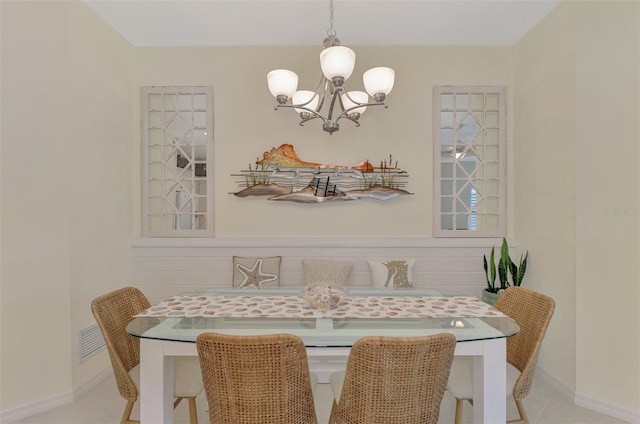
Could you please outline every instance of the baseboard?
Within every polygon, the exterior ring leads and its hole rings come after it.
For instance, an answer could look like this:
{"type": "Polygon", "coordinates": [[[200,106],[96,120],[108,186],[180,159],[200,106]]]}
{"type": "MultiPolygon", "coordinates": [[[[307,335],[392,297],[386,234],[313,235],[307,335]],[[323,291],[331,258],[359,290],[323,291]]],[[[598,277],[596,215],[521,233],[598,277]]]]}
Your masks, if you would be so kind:
{"type": "Polygon", "coordinates": [[[536,376],[555,389],[562,395],[572,399],[576,405],[597,412],[634,424],[640,424],[640,411],[636,411],[588,397],[577,393],[572,389],[568,387],[554,377],[538,367],[536,370],[536,376]]]}
{"type": "Polygon", "coordinates": [[[112,368],[108,367],[72,391],[65,392],[54,396],[0,412],[0,423],[7,424],[44,412],[48,411],[52,409],[72,403],[77,398],[87,393],[106,378],[112,374],[112,368]]]}
{"type": "Polygon", "coordinates": [[[582,395],[576,393],[575,400],[575,404],[582,407],[619,419],[632,424],[640,424],[640,411],[636,411],[616,405],[605,402],[582,395]]]}
{"type": "Polygon", "coordinates": [[[4,411],[0,411],[0,422],[4,424],[9,424],[15,421],[23,419],[73,402],[73,393],[69,391],[54,396],[4,411]]]}

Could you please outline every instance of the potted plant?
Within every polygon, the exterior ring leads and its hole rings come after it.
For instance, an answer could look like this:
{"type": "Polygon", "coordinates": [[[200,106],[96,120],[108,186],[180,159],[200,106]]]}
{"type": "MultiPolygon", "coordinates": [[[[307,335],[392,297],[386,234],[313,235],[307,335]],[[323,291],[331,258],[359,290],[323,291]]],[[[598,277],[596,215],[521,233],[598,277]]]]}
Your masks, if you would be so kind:
{"type": "Polygon", "coordinates": [[[495,250],[492,246],[489,262],[489,264],[485,255],[483,255],[483,264],[487,281],[487,288],[483,289],[482,300],[493,306],[501,292],[511,285],[516,286],[520,286],[523,280],[526,270],[528,258],[528,251],[521,257],[518,266],[513,262],[510,257],[506,238],[503,238],[498,264],[496,269],[495,258],[495,250]],[[499,279],[500,285],[496,287],[496,273],[499,279]],[[511,283],[509,280],[509,273],[512,277],[511,283]]]}

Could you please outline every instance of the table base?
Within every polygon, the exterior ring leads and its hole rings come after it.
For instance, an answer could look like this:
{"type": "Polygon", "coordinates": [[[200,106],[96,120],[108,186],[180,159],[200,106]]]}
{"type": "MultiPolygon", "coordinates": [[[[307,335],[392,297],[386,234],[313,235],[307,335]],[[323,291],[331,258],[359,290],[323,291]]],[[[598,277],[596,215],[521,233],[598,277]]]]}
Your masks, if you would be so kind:
{"type": "MultiPolygon", "coordinates": [[[[196,345],[191,342],[181,342],[141,338],[141,369],[140,410],[141,424],[173,423],[173,356],[197,356],[196,345]]],[[[474,356],[474,394],[473,423],[506,423],[506,338],[497,338],[484,340],[457,342],[455,356],[474,356]]],[[[317,374],[321,383],[328,383],[328,377],[332,372],[344,370],[350,349],[346,347],[307,347],[310,371],[317,374]]]]}

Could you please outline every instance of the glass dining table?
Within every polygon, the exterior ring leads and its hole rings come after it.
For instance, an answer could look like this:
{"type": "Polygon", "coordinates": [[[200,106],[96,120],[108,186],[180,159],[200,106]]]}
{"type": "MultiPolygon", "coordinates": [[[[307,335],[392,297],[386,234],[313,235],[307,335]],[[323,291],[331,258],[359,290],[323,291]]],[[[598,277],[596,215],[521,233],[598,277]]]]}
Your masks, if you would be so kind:
{"type": "Polygon", "coordinates": [[[506,339],[519,331],[518,325],[510,318],[476,298],[453,292],[424,288],[396,289],[364,287],[349,287],[348,292],[336,308],[325,310],[312,308],[301,295],[302,287],[281,287],[266,289],[246,289],[216,288],[182,293],[164,300],[138,315],[127,325],[127,332],[140,338],[140,416],[142,424],[173,423],[173,356],[197,356],[195,341],[198,335],[205,332],[245,335],[288,333],[299,335],[306,344],[310,370],[318,375],[320,383],[327,382],[331,373],[345,368],[350,348],[357,339],[367,335],[409,337],[446,332],[454,334],[458,340],[455,356],[473,356],[474,423],[505,423],[506,416],[506,339]]]}

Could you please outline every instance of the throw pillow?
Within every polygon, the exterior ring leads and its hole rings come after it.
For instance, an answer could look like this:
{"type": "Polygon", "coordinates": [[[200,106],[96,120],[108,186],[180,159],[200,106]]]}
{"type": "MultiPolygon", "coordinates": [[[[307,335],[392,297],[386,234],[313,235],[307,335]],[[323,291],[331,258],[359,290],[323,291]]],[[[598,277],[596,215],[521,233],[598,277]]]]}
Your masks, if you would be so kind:
{"type": "Polygon", "coordinates": [[[413,282],[414,278],[413,273],[415,263],[415,259],[392,259],[379,261],[371,260],[367,260],[370,269],[372,282],[372,286],[382,286],[392,288],[408,288],[413,287],[413,282]]]}
{"type": "Polygon", "coordinates": [[[281,256],[269,257],[245,257],[233,256],[233,287],[244,288],[250,287],[253,288],[262,288],[266,285],[273,286],[278,286],[280,279],[280,268],[281,256]]]}
{"type": "Polygon", "coordinates": [[[347,280],[353,268],[353,263],[350,262],[325,260],[303,259],[303,276],[305,285],[317,282],[329,282],[347,285],[347,280]]]}

